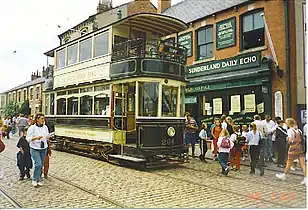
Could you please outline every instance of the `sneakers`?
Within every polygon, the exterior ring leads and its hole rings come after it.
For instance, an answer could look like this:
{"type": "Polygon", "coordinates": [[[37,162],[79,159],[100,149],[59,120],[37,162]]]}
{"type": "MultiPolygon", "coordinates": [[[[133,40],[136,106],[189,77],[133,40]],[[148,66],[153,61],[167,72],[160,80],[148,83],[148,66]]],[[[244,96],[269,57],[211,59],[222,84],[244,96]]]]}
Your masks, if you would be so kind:
{"type": "Polygon", "coordinates": [[[286,174],[284,173],[280,173],[282,174],[276,174],[276,176],[277,178],[282,180],[283,181],[287,180],[286,179],[286,174]]]}
{"type": "Polygon", "coordinates": [[[229,168],[227,167],[225,170],[225,175],[227,176],[229,172],[229,168]]]}
{"type": "Polygon", "coordinates": [[[43,186],[43,183],[42,182],[38,182],[37,185],[39,186],[43,186]]]}
{"type": "Polygon", "coordinates": [[[305,177],[303,181],[301,183],[302,185],[306,185],[307,187],[307,178],[305,177]]]}
{"type": "Polygon", "coordinates": [[[38,185],[38,182],[36,181],[32,181],[32,185],[35,187],[39,186],[38,185]]]}
{"type": "Polygon", "coordinates": [[[297,170],[295,169],[292,165],[290,169],[293,171],[297,170]]]}
{"type": "Polygon", "coordinates": [[[245,157],[243,157],[242,159],[243,163],[245,161],[245,157]]]}

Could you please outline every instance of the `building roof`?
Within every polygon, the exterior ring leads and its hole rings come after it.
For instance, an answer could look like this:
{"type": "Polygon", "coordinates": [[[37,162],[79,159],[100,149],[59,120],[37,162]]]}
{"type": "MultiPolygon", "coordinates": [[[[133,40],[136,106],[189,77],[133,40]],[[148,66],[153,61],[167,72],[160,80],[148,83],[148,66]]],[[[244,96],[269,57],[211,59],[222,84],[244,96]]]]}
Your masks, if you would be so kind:
{"type": "Polygon", "coordinates": [[[4,92],[3,93],[3,94],[6,93],[14,91],[20,89],[35,85],[42,83],[44,83],[46,79],[45,77],[41,77],[34,80],[30,81],[29,81],[25,83],[15,87],[4,92]]]}
{"type": "Polygon", "coordinates": [[[187,23],[190,23],[199,19],[216,13],[233,7],[237,5],[249,2],[250,0],[185,0],[173,6],[172,6],[162,13],[162,14],[180,19],[187,23]]]}

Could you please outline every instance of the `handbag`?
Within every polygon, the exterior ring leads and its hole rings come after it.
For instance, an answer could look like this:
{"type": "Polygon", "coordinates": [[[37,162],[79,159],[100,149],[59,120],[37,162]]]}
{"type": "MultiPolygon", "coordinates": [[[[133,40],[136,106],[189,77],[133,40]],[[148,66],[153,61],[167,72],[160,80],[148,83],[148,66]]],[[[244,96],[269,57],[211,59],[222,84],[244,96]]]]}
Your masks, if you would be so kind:
{"type": "Polygon", "coordinates": [[[0,139],[0,153],[4,151],[5,147],[5,146],[4,142],[0,139]]]}

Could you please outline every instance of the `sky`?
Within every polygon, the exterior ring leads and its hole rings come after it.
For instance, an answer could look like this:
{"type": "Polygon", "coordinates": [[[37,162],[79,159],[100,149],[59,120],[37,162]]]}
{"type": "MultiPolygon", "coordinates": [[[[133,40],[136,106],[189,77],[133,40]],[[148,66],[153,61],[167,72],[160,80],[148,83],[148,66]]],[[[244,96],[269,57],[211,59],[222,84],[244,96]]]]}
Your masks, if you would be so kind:
{"type": "MultiPolygon", "coordinates": [[[[0,93],[29,81],[31,78],[31,73],[37,71],[42,72],[43,66],[47,66],[47,57],[42,54],[60,45],[57,35],[67,30],[65,28],[70,28],[74,26],[96,13],[96,8],[98,4],[99,0],[10,0],[0,6],[0,18],[1,22],[0,45],[0,93]],[[63,28],[57,28],[60,24],[63,28]]],[[[113,6],[117,6],[133,0],[113,0],[113,6]]],[[[173,5],[183,0],[172,0],[173,5]]],[[[150,1],[157,7],[157,0],[150,1]]],[[[49,58],[49,65],[54,63],[49,58]]]]}

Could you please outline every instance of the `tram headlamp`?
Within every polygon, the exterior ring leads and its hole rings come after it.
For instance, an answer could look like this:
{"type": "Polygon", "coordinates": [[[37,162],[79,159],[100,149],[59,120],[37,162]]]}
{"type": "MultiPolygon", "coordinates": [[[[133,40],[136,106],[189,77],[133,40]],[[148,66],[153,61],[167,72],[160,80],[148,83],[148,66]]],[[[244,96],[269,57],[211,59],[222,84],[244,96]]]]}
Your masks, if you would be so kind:
{"type": "Polygon", "coordinates": [[[169,137],[174,137],[176,132],[176,131],[174,127],[170,127],[167,129],[167,133],[169,137]]]}

